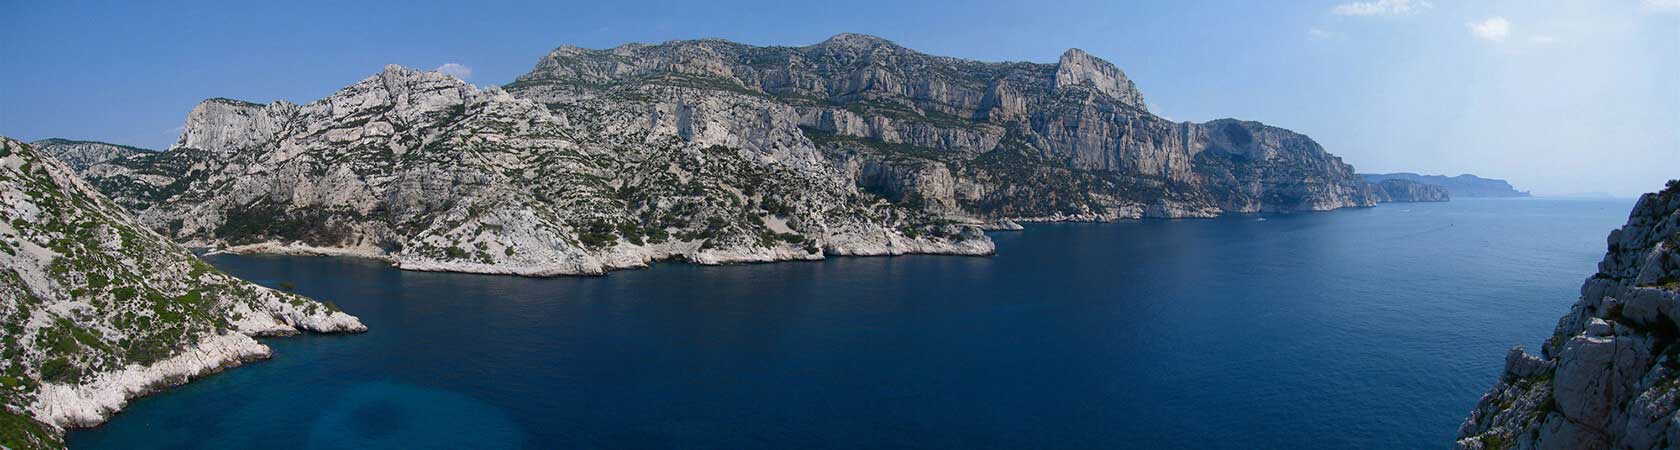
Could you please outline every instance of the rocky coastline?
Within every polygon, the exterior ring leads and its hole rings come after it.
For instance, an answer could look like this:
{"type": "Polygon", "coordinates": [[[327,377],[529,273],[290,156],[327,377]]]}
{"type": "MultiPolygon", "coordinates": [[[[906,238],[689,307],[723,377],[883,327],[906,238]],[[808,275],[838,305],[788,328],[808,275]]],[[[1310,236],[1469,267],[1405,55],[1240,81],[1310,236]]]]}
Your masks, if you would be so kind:
{"type": "Polygon", "coordinates": [[[844,34],[804,47],[759,47],[712,39],[622,46],[600,51],[564,46],[542,57],[531,72],[502,88],[480,88],[446,75],[395,66],[309,104],[210,99],[193,109],[176,144],[161,152],[90,152],[80,174],[151,228],[181,243],[239,251],[381,258],[402,269],[543,276],[595,275],[665,260],[723,264],[902,254],[990,255],[996,248],[982,230],[1016,230],[1020,222],[1204,218],[1230,213],[1317,211],[1377,205],[1379,195],[1346,164],[1302,134],[1250,121],[1170,122],[1149,112],[1138,88],[1117,66],[1074,48],[1052,63],[992,63],[926,55],[868,35],[844,34]]]}
{"type": "Polygon", "coordinates": [[[208,265],[179,245],[140,225],[131,215],[83,181],[66,165],[29,145],[0,137],[0,294],[0,337],[0,421],[6,426],[5,444],[28,448],[61,446],[64,429],[98,425],[135,398],[270,355],[271,351],[254,337],[295,335],[302,331],[321,333],[359,333],[367,330],[359,319],[325,303],[241,281],[208,265]],[[32,438],[12,440],[14,430],[32,438]]]}
{"type": "Polygon", "coordinates": [[[1540,355],[1532,355],[1519,346],[1509,351],[1501,377],[1481,399],[1458,431],[1457,448],[1465,449],[1668,449],[1680,445],[1680,222],[1680,220],[1680,180],[1670,181],[1665,190],[1641,196],[1624,226],[1609,233],[1606,254],[1596,274],[1584,281],[1579,299],[1559,321],[1553,336],[1540,346],[1540,355]]]}

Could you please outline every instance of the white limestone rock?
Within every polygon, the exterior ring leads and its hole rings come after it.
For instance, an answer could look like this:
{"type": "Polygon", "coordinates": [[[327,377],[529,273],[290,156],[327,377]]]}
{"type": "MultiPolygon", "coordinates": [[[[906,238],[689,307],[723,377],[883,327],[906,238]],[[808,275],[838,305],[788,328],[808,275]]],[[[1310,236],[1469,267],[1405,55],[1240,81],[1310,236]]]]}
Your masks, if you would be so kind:
{"type": "Polygon", "coordinates": [[[358,319],[327,304],[248,283],[216,270],[173,242],[139,224],[133,217],[80,179],[67,166],[28,145],[0,137],[0,300],[0,355],[1,414],[26,416],[54,435],[64,428],[94,426],[125,406],[129,399],[268,355],[270,350],[251,337],[296,334],[301,330],[325,333],[353,333],[367,330],[358,319]]]}
{"type": "Polygon", "coordinates": [[[1599,272],[1583,284],[1581,298],[1560,321],[1553,337],[1546,342],[1542,357],[1528,355],[1519,348],[1510,352],[1502,379],[1484,396],[1458,431],[1458,449],[1500,448],[1581,449],[1669,449],[1680,445],[1680,416],[1675,415],[1680,397],[1680,368],[1675,351],[1680,348],[1680,275],[1669,266],[1680,239],[1680,182],[1672,181],[1664,191],[1643,195],[1624,226],[1610,234],[1607,254],[1599,265],[1599,272]]]}
{"type": "Polygon", "coordinates": [[[444,75],[394,66],[322,100],[303,105],[206,101],[190,115],[181,142],[166,152],[97,165],[82,172],[138,211],[142,221],[182,242],[240,252],[349,255],[386,259],[401,269],[526,275],[594,275],[672,258],[707,264],[822,259],[825,247],[844,254],[956,253],[989,254],[993,247],[987,236],[954,228],[937,212],[900,206],[858,189],[803,139],[791,108],[740,108],[731,96],[670,92],[679,102],[634,103],[614,100],[551,108],[495,89],[483,90],[444,75]],[[165,163],[196,168],[179,178],[162,183],[135,177],[138,172],[157,173],[165,163]],[[774,124],[763,133],[737,133],[716,124],[745,120],[774,124]],[[855,243],[869,235],[870,245],[855,243]]]}
{"type": "Polygon", "coordinates": [[[247,251],[356,255],[386,259],[400,268],[528,275],[597,274],[667,258],[710,263],[816,259],[826,255],[991,254],[994,245],[977,227],[994,221],[1093,221],[1213,217],[1223,213],[1318,211],[1376,205],[1375,193],[1345,164],[1305,136],[1252,121],[1172,122],[1149,113],[1136,86],[1115,65],[1072,49],[1053,64],[980,62],[922,54],[874,36],[845,34],[805,47],[757,47],[715,39],[627,45],[605,50],[558,47],[505,90],[476,88],[449,76],[394,66],[308,105],[208,100],[190,112],[179,142],[167,151],[95,163],[81,172],[149,226],[182,243],[247,251]]]}

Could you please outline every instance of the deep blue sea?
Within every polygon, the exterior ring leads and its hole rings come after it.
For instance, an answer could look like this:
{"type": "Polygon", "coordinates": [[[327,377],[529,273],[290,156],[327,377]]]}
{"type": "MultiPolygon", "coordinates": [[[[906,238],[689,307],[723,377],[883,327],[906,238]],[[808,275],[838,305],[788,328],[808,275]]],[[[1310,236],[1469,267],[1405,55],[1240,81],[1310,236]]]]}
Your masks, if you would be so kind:
{"type": "Polygon", "coordinates": [[[1090,224],[1030,224],[1025,231],[995,233],[996,257],[905,256],[715,267],[671,263],[594,278],[530,278],[398,271],[376,261],[326,257],[216,256],[207,259],[227,272],[271,286],[292,282],[300,293],[335,302],[371,327],[367,335],[270,338],[276,357],[134,402],[105,426],[70,434],[72,448],[676,448],[709,449],[803,448],[1293,448],[1445,448],[1481,393],[1492,384],[1511,345],[1539,346],[1604,252],[1606,233],[1623,222],[1633,200],[1459,200],[1441,204],[1398,204],[1322,213],[1090,224]]]}

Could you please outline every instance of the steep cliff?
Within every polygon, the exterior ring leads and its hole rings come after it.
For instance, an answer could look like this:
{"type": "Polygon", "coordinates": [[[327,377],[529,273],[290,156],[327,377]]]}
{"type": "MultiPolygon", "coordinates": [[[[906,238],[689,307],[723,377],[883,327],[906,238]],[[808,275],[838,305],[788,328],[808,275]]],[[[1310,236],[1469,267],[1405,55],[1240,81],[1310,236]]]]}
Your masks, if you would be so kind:
{"type": "Polygon", "coordinates": [[[908,200],[933,205],[948,213],[984,218],[1111,220],[1146,216],[1203,217],[1225,212],[1312,211],[1376,204],[1350,167],[1305,136],[1255,122],[1221,120],[1203,124],[1170,122],[1148,112],[1136,85],[1116,66],[1073,48],[1052,64],[1016,62],[991,63],[922,54],[873,36],[845,34],[806,47],[758,47],[720,40],[675,41],[657,45],[632,44],[601,51],[562,46],[541,59],[535,69],[506,87],[514,95],[539,101],[558,111],[616,111],[640,119],[626,125],[634,129],[676,135],[685,140],[734,146],[769,155],[801,154],[813,145],[861,186],[874,191],[917,193],[908,200]]]}
{"type": "Polygon", "coordinates": [[[503,89],[481,89],[444,75],[393,67],[325,98],[304,105],[212,99],[192,110],[178,142],[168,150],[109,160],[81,171],[88,180],[147,224],[182,242],[233,250],[358,255],[389,259],[402,268],[530,275],[596,274],[665,259],[720,263],[913,253],[989,255],[994,246],[978,227],[1009,229],[1019,220],[1110,220],[1145,217],[1209,217],[1225,212],[1317,211],[1376,204],[1376,197],[1348,166],[1304,135],[1254,122],[1171,123],[1149,113],[1135,84],[1115,66],[1076,49],[1065,52],[1056,64],[988,63],[921,54],[871,36],[844,34],[807,47],[756,47],[714,39],[591,50],[563,46],[543,57],[534,70],[503,89]]]}
{"type": "Polygon", "coordinates": [[[1450,200],[1450,193],[1447,188],[1440,186],[1399,179],[1387,179],[1371,183],[1372,195],[1378,203],[1435,202],[1445,202],[1450,200]]]}
{"type": "Polygon", "coordinates": [[[443,74],[394,67],[306,106],[277,101],[266,105],[220,99],[207,100],[190,113],[180,140],[168,151],[115,160],[86,169],[83,174],[154,228],[191,245],[224,246],[232,250],[362,255],[390,259],[401,268],[529,275],[596,274],[669,258],[709,263],[818,259],[828,255],[869,255],[915,253],[991,254],[993,243],[976,228],[860,192],[812,153],[763,154],[741,150],[743,135],[699,143],[637,127],[644,119],[615,112],[555,112],[497,89],[483,90],[443,74]]]}
{"type": "Polygon", "coordinates": [[[1482,178],[1472,174],[1463,174],[1455,176],[1433,175],[1421,175],[1413,173],[1391,173],[1387,174],[1360,174],[1369,182],[1377,183],[1387,180],[1403,180],[1445,187],[1453,196],[1470,198],[1485,197],[1530,197],[1529,193],[1525,191],[1517,191],[1507,180],[1482,178]]]}
{"type": "Polygon", "coordinates": [[[128,146],[92,141],[80,141],[54,138],[37,141],[30,144],[34,148],[62,162],[73,170],[81,171],[91,166],[113,160],[148,152],[148,150],[128,146]]]}
{"type": "Polygon", "coordinates": [[[68,167],[28,145],[0,137],[0,300],[0,390],[0,426],[7,448],[56,447],[61,428],[97,425],[135,396],[247,361],[269,357],[269,349],[251,337],[294,334],[301,330],[320,332],[364,332],[359,320],[329,305],[244,282],[214,269],[175,244],[135,222],[127,213],[80,180],[68,167]]]}
{"type": "Polygon", "coordinates": [[[1624,226],[1609,235],[1607,254],[1599,264],[1599,271],[1584,283],[1579,301],[1559,321],[1553,336],[1542,345],[1540,356],[1530,355],[1518,347],[1509,352],[1501,379],[1485,394],[1459,431],[1459,449],[1671,449],[1680,444],[1680,328],[1680,179],[1661,192],[1643,195],[1624,226]]]}

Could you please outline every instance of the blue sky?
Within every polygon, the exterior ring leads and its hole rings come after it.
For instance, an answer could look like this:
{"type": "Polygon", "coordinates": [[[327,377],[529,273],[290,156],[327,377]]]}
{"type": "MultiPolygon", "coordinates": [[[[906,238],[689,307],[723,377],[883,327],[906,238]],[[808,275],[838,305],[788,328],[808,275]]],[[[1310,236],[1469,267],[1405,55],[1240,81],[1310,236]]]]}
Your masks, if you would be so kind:
{"type": "Polygon", "coordinates": [[[911,4],[897,1],[801,2],[776,1],[525,3],[488,1],[427,4],[408,2],[264,2],[235,6],[221,2],[51,2],[0,0],[0,134],[26,140],[63,136],[161,148],[173,143],[188,110],[208,97],[309,102],[394,64],[431,69],[455,63],[474,84],[501,85],[525,72],[547,51],[564,43],[602,49],[624,43],[719,37],[754,44],[805,45],[843,31],[875,34],[927,53],[978,59],[1053,62],[1064,49],[1077,46],[1120,66],[1139,84],[1153,110],[1176,120],[1251,119],[1306,133],[1362,171],[1408,171],[1500,177],[1539,193],[1607,192],[1627,196],[1656,189],[1668,178],[1680,176],[1680,0],[1528,1],[1387,0],[1144,2],[983,1],[911,4]]]}

